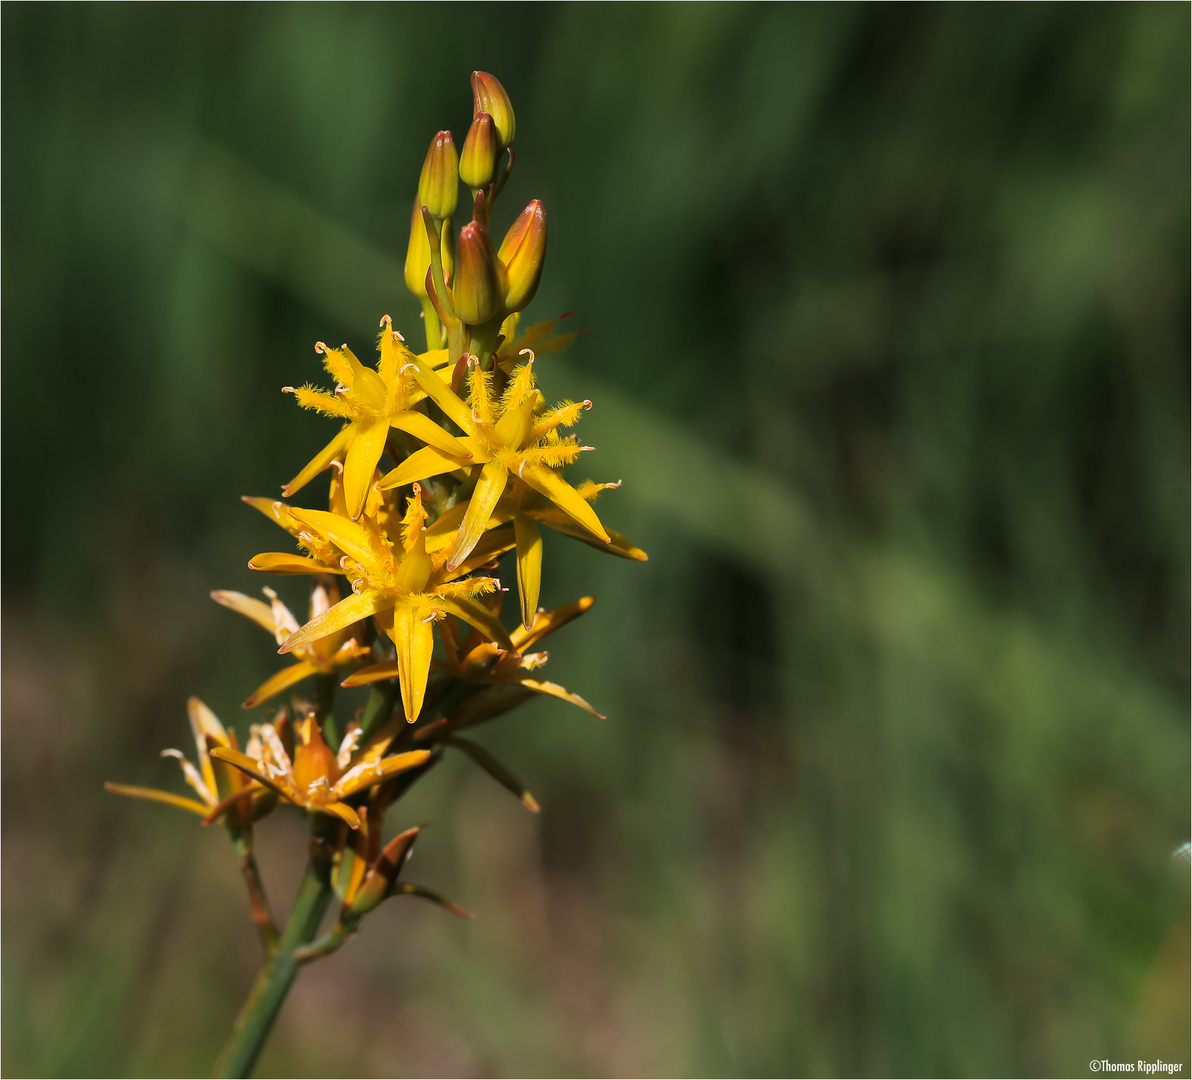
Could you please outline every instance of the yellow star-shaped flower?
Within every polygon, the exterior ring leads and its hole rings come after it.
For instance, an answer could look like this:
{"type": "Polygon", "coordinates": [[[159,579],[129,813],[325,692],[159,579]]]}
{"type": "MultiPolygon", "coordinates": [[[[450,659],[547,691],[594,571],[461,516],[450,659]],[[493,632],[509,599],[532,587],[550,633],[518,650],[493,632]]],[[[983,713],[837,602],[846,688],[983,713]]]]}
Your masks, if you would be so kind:
{"type": "Polygon", "coordinates": [[[500,588],[499,580],[486,577],[468,578],[464,576],[515,546],[509,530],[494,530],[476,548],[472,558],[452,568],[446,565],[446,549],[430,555],[427,550],[425,524],[427,517],[417,484],[402,523],[399,542],[394,543],[368,515],[355,522],[343,516],[323,511],[291,509],[290,513],[306,527],[344,552],[342,561],[355,591],[291,635],[278,650],[284,654],[373,616],[396,647],[401,691],[407,720],[413,722],[420,713],[429,674],[433,642],[432,623],[450,613],[480,630],[490,639],[510,647],[509,635],[499,621],[474,598],[500,588]]]}
{"type": "Polygon", "coordinates": [[[382,489],[392,488],[472,465],[483,465],[446,565],[458,566],[475,547],[511,475],[549,500],[588,533],[606,544],[611,538],[585,499],[554,471],[576,460],[581,452],[592,448],[578,445],[574,437],[560,438],[557,428],[573,425],[590,402],[565,402],[549,410],[537,388],[532,369],[534,354],[528,348],[529,360],[513,369],[506,389],[499,399],[493,389],[493,376],[476,364],[469,365],[470,408],[435,373],[407,351],[415,379],[433,401],[466,433],[471,456],[470,461],[431,445],[417,451],[379,481],[382,489]]]}
{"type": "MultiPolygon", "coordinates": [[[[343,458],[343,482],[348,516],[354,520],[360,516],[391,427],[403,430],[432,447],[466,460],[472,451],[414,407],[426,394],[409,375],[418,365],[385,315],[379,340],[380,355],[376,370],[364,366],[346,344],[337,349],[318,342],[315,350],[323,354],[326,371],[338,381],[334,393],[328,394],[309,385],[283,388],[295,394],[301,406],[349,421],[346,425],[282,490],[287,498],[338,459],[343,458]]],[[[422,366],[429,367],[432,361],[423,359],[422,366]]]]}

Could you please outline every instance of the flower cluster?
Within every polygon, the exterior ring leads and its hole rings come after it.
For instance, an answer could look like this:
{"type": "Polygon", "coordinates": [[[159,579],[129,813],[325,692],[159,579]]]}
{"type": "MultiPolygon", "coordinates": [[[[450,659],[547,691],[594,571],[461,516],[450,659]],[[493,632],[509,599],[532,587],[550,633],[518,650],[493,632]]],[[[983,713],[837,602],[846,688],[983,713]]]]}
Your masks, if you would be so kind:
{"type": "Polygon", "coordinates": [[[589,449],[570,432],[592,401],[547,403],[534,377],[536,360],[571,343],[554,320],[523,329],[520,316],[537,292],[546,250],[546,212],[536,199],[517,216],[498,246],[488,235],[495,203],[513,168],[514,113],[505,90],[493,75],[473,73],[473,118],[460,154],[447,130],[434,136],[418,184],[405,267],[406,285],[421,300],[426,349],[415,353],[387,314],[380,319],[375,366],[362,362],[349,346],[314,345],[333,387],[284,387],[301,406],[338,421],[339,430],[281,491],[289,501],[322,474],[330,474],[325,509],[266,498],[245,499],[289,534],[287,549],[256,554],[248,566],[263,573],[311,578],[307,621],[301,622],[269,587],[263,601],[231,590],[211,593],[217,602],[263,627],[289,662],[250,693],[245,708],[273,705],[242,745],[197,698],[189,703],[197,762],[172,749],[196,798],[112,783],[111,791],[180,807],[227,827],[241,855],[255,918],[271,954],[287,939],[274,925],[252,854],[252,823],[276,807],[297,806],[309,816],[314,874],[341,906],[334,928],[323,940],[295,939],[292,957],[300,963],[336,948],[384,897],[397,894],[420,895],[462,912],[430,889],[398,880],[418,830],[410,829],[383,843],[386,811],[451,748],[462,752],[536,811],[538,804],[510,770],[462,732],[505,713],[538,694],[554,697],[599,715],[583,698],[542,677],[542,640],[593,605],[589,596],[549,612],[539,608],[545,527],[626,559],[645,560],[646,554],[601,521],[592,502],[614,483],[570,483],[562,473],[589,449]],[[335,711],[336,687],[370,687],[369,701],[346,722],[335,711]],[[516,626],[509,630],[501,619],[506,567],[519,597],[516,626]],[[460,180],[470,191],[467,222],[454,231],[460,180]]]}

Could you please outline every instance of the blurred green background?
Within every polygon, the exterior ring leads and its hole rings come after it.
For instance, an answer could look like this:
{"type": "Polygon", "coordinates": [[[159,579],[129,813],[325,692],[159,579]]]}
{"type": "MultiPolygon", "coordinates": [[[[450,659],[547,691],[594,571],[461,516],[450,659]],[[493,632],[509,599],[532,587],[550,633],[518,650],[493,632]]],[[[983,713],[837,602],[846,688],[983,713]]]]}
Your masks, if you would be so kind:
{"type": "MultiPolygon", "coordinates": [[[[543,700],[479,735],[525,779],[544,807],[535,818],[466,761],[446,762],[392,815],[391,828],[431,822],[408,874],[480,913],[467,925],[415,900],[390,901],[340,954],[303,973],[259,1068],[262,1075],[1085,1075],[1090,1058],[1188,1060],[1188,867],[1170,856],[1189,835],[1189,9],[1187,5],[7,5],[3,7],[3,580],[3,1070],[7,1076],[206,1075],[258,963],[258,950],[226,838],[179,813],[103,794],[104,779],[177,787],[160,747],[185,745],[185,697],[194,692],[245,730],[238,703],[277,663],[265,634],[209,601],[210,588],[259,589],[245,560],[279,538],[238,496],[273,493],[329,436],[328,421],[299,411],[278,387],[319,377],[316,338],[370,348],[382,312],[418,339],[417,305],[400,284],[411,198],[427,143],[440,126],[464,137],[473,67],[497,73],[516,104],[518,164],[493,224],[498,235],[530,197],[547,202],[551,245],[533,319],[574,310],[591,336],[538,365],[547,395],[595,399],[580,429],[593,479],[625,479],[600,513],[652,553],[640,566],[549,536],[543,602],[598,595],[594,611],[553,641],[550,674],[609,714],[605,722],[543,700]]],[[[301,873],[301,825],[279,813],[259,830],[265,876],[283,910],[301,873]]]]}

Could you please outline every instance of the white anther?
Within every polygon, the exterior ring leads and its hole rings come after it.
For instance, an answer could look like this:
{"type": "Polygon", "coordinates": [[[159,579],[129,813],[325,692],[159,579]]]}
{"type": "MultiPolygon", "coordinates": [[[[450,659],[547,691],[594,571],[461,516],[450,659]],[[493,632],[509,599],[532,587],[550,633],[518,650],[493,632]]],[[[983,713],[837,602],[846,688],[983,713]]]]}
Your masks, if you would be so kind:
{"type": "Polygon", "coordinates": [[[535,360],[535,354],[530,348],[525,348],[518,353],[519,356],[529,355],[528,364],[532,364],[535,360]]]}
{"type": "Polygon", "coordinates": [[[350,389],[345,384],[337,383],[337,384],[334,390],[335,397],[343,396],[350,389]]]}
{"type": "Polygon", "coordinates": [[[292,394],[297,392],[294,386],[284,386],[280,389],[282,393],[288,393],[292,394]]]}
{"type": "Polygon", "coordinates": [[[342,463],[336,459],[333,459],[330,464],[332,468],[336,470],[337,474],[342,476],[344,467],[342,463]]]}
{"type": "Polygon", "coordinates": [[[166,758],[175,758],[181,761],[185,761],[185,758],[181,751],[174,749],[166,749],[161,751],[161,757],[166,758]]]}
{"type": "Polygon", "coordinates": [[[327,351],[327,347],[323,341],[317,341],[314,346],[316,353],[323,354],[327,351]]]}
{"type": "Polygon", "coordinates": [[[316,535],[309,531],[304,530],[298,534],[299,540],[308,546],[314,543],[317,539],[316,535]]]}
{"type": "Polygon", "coordinates": [[[271,762],[266,762],[265,767],[271,779],[275,779],[280,776],[284,776],[284,770],[276,766],[271,762]]]}
{"type": "Polygon", "coordinates": [[[418,369],[416,364],[412,362],[408,362],[402,366],[399,372],[399,376],[405,374],[405,372],[411,369],[417,371],[418,369]]]}
{"type": "Polygon", "coordinates": [[[620,479],[614,483],[610,483],[606,484],[606,488],[612,489],[616,489],[621,486],[623,481],[620,479]]]}
{"type": "Polygon", "coordinates": [[[581,452],[586,451],[592,451],[596,448],[592,446],[582,446],[579,448],[581,452]]]}
{"type": "Polygon", "coordinates": [[[365,584],[363,578],[359,579],[355,579],[351,585],[353,593],[358,595],[362,594],[365,584]]]}
{"type": "Polygon", "coordinates": [[[589,399],[585,399],[582,404],[586,410],[590,410],[593,406],[593,402],[589,399]]]}
{"type": "Polygon", "coordinates": [[[393,335],[396,339],[404,344],[405,340],[403,335],[397,331],[393,331],[393,335]]]}
{"type": "Polygon", "coordinates": [[[348,345],[346,342],[341,344],[340,349],[344,351],[348,350],[348,345]]]}
{"type": "Polygon", "coordinates": [[[387,313],[381,317],[379,325],[380,327],[384,327],[387,323],[391,325],[392,321],[391,317],[387,313]]]}
{"type": "Polygon", "coordinates": [[[473,421],[477,423],[477,424],[482,423],[481,417],[478,415],[477,410],[473,408],[471,413],[473,421]]]}
{"type": "Polygon", "coordinates": [[[526,462],[523,458],[518,468],[518,474],[520,480],[522,477],[526,462]]]}
{"type": "Polygon", "coordinates": [[[420,621],[424,624],[434,621],[437,618],[438,612],[434,610],[432,610],[429,615],[425,618],[420,621]]]}
{"type": "Polygon", "coordinates": [[[308,784],[308,792],[313,793],[319,786],[327,786],[328,782],[326,777],[320,777],[308,784]]]}

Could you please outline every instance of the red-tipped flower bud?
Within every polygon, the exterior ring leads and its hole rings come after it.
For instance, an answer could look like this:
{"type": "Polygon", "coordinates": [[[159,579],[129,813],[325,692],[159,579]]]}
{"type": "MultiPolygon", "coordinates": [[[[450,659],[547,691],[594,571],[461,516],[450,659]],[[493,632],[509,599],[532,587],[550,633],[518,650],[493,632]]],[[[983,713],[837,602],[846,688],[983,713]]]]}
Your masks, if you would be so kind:
{"type": "Polygon", "coordinates": [[[470,325],[481,325],[501,313],[505,294],[504,271],[486,231],[478,222],[468,222],[460,231],[456,246],[456,266],[453,288],[454,307],[461,320],[470,325]]]}
{"type": "Polygon", "coordinates": [[[490,113],[482,113],[474,119],[466,137],[459,165],[459,176],[472,190],[483,187],[493,180],[500,151],[496,126],[490,113]]]}
{"type": "Polygon", "coordinates": [[[471,77],[474,99],[474,117],[478,117],[483,113],[487,113],[494,119],[501,150],[513,144],[516,127],[514,113],[509,97],[501,83],[493,75],[475,70],[471,77]]]}
{"type": "Polygon", "coordinates": [[[543,204],[535,199],[522,212],[508,231],[498,252],[498,256],[506,272],[508,285],[504,304],[507,312],[521,311],[529,304],[535,294],[541,276],[547,240],[547,223],[543,204]]]}
{"type": "Polygon", "coordinates": [[[426,156],[420,177],[418,189],[418,198],[420,205],[425,205],[436,220],[440,221],[451,216],[456,208],[458,196],[458,171],[459,159],[450,131],[440,131],[433,140],[426,156]]]}

